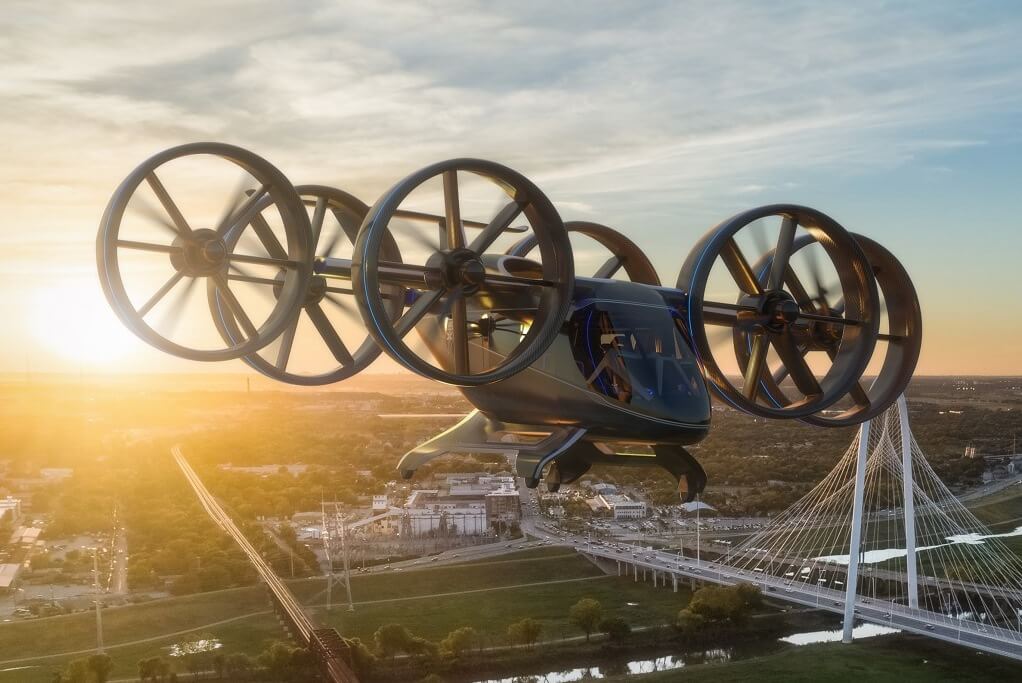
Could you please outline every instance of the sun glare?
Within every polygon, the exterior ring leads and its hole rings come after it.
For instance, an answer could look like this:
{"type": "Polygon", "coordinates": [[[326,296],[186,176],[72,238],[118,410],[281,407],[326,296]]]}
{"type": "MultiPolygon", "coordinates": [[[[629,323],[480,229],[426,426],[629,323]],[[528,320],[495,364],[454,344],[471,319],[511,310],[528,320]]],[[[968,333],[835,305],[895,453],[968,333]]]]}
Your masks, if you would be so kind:
{"type": "Polygon", "coordinates": [[[113,367],[124,358],[137,343],[132,335],[118,322],[98,286],[94,282],[76,281],[48,287],[38,291],[33,301],[32,326],[33,336],[42,348],[66,360],[82,365],[113,367]]]}

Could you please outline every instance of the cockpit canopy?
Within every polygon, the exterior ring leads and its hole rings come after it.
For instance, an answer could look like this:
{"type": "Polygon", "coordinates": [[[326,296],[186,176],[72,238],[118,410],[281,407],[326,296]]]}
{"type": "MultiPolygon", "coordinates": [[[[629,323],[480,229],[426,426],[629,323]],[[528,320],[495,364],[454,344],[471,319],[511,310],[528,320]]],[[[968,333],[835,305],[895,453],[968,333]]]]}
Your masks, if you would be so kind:
{"type": "Polygon", "coordinates": [[[575,361],[587,384],[591,389],[634,409],[674,420],[702,420],[708,418],[708,402],[705,385],[693,352],[681,333],[670,308],[662,301],[635,301],[630,297],[617,299],[594,298],[581,302],[571,319],[570,338],[575,361]]]}

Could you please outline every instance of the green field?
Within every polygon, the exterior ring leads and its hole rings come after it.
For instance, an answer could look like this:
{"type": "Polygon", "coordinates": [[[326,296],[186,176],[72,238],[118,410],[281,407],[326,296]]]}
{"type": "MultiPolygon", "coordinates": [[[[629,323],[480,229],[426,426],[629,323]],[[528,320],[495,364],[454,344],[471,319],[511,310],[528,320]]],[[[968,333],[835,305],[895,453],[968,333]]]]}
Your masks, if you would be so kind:
{"type": "MultiPolygon", "coordinates": [[[[569,558],[556,565],[556,572],[538,576],[532,575],[534,560],[524,567],[509,567],[507,572],[494,572],[492,588],[469,588],[469,582],[436,586],[444,592],[477,591],[463,594],[431,597],[432,591],[426,589],[432,582],[419,586],[411,586],[403,599],[359,605],[353,615],[343,609],[335,610],[328,616],[319,613],[320,618],[334,626],[344,635],[368,638],[382,624],[393,622],[401,623],[417,634],[432,639],[442,638],[452,630],[462,626],[473,626],[492,644],[503,643],[508,624],[528,616],[540,620],[545,627],[541,639],[556,639],[580,634],[567,621],[568,609],[581,597],[591,597],[599,601],[608,615],[624,617],[633,626],[669,623],[687,602],[688,590],[680,589],[678,594],[662,588],[654,591],[650,584],[636,583],[630,578],[609,577],[598,573],[581,558],[569,558]],[[500,588],[507,585],[536,584],[546,581],[559,582],[511,588],[500,588]]],[[[443,581],[446,577],[440,574],[434,581],[443,581]]]]}
{"type": "MultiPolygon", "coordinates": [[[[577,634],[566,621],[568,608],[580,598],[590,596],[600,600],[609,612],[623,616],[635,625],[662,623],[672,618],[687,600],[687,592],[675,593],[623,578],[608,577],[575,553],[549,547],[466,564],[354,577],[351,583],[357,610],[352,614],[337,602],[345,595],[342,587],[334,588],[335,608],[327,614],[323,579],[292,582],[292,588],[301,601],[312,604],[313,618],[335,625],[343,634],[370,638],[380,623],[399,622],[426,638],[439,639],[458,626],[471,625],[488,635],[494,644],[500,642],[508,624],[527,615],[544,621],[544,639],[577,634]]],[[[188,639],[188,635],[208,634],[221,639],[225,652],[259,653],[271,640],[284,638],[282,630],[270,611],[266,592],[260,586],[149,602],[145,604],[108,609],[103,612],[105,644],[115,663],[115,678],[134,675],[138,659],[166,654],[168,646],[188,639]]],[[[53,672],[78,655],[58,655],[95,647],[94,616],[90,613],[79,614],[0,625],[0,681],[51,681],[53,672]],[[13,660],[46,657],[22,662],[13,660]]]]}
{"type": "Polygon", "coordinates": [[[915,636],[893,636],[862,640],[850,645],[832,643],[787,648],[774,654],[722,664],[707,664],[683,670],[668,671],[641,676],[621,676],[604,679],[618,683],[664,683],[676,681],[687,683],[734,683],[752,681],[759,683],[814,683],[818,682],[895,683],[974,682],[1019,680],[1022,675],[1022,665],[998,657],[978,654],[966,648],[960,648],[915,636]]]}

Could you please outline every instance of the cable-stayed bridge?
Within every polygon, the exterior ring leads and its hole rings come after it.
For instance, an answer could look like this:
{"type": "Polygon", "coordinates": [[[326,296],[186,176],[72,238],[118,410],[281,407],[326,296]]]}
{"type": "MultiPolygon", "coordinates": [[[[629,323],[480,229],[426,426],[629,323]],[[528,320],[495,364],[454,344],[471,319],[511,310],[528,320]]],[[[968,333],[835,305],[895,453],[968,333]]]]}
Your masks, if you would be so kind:
{"type": "Polygon", "coordinates": [[[730,584],[746,582],[758,584],[766,596],[844,614],[844,641],[850,641],[856,618],[1022,660],[1022,562],[1002,539],[1022,534],[1022,527],[1006,533],[992,534],[949,490],[932,469],[911,433],[904,397],[885,413],[864,425],[836,466],[815,488],[762,529],[726,551],[708,549],[698,543],[686,553],[589,543],[579,551],[616,562],[619,572],[652,577],[654,582],[675,587],[684,579],[730,584]]]}

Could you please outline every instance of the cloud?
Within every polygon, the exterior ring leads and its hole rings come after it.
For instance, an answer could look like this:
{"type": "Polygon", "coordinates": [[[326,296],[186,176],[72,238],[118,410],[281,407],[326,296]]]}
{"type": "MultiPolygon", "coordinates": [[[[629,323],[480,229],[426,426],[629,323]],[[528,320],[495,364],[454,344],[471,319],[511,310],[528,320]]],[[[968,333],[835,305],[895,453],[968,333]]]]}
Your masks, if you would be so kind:
{"type": "MultiPolygon", "coordinates": [[[[702,230],[750,200],[802,190],[815,178],[864,175],[905,165],[945,169],[942,156],[1016,136],[1022,101],[1021,18],[1011,5],[862,2],[740,2],[552,3],[422,2],[313,0],[301,3],[184,0],[163,5],[94,0],[12,1],[0,21],[0,91],[5,111],[0,126],[5,162],[0,168],[0,202],[5,210],[0,236],[16,240],[23,233],[85,263],[91,262],[95,225],[113,188],[140,161],[163,147],[212,138],[249,147],[283,169],[296,182],[338,184],[370,203],[401,176],[438,159],[464,155],[494,158],[531,176],[571,216],[618,225],[674,260],[702,230]]],[[[24,269],[8,259],[0,270],[24,269]]]]}

